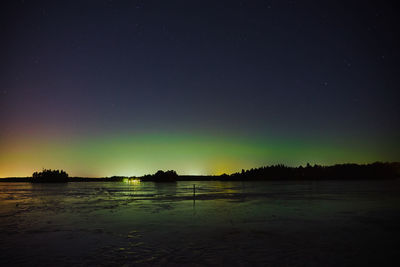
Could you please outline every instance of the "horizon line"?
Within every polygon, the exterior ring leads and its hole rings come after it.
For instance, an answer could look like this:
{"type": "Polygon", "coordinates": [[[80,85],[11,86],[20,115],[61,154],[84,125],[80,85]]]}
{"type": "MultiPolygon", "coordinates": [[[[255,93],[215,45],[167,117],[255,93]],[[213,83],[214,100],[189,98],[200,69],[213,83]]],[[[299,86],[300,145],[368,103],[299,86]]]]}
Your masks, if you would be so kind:
{"type": "MultiPolygon", "coordinates": [[[[352,162],[342,163],[338,163],[326,165],[319,164],[313,163],[315,164],[308,163],[304,165],[306,166],[300,165],[295,166],[278,163],[278,164],[265,165],[248,169],[241,168],[241,170],[248,171],[254,169],[276,166],[282,166],[290,168],[298,168],[302,167],[303,168],[309,166],[313,167],[317,166],[322,167],[330,167],[340,165],[360,165],[358,166],[369,165],[378,163],[385,164],[399,164],[400,166],[400,161],[372,161],[374,162],[362,163],[356,163],[352,162]]],[[[131,178],[138,178],[143,177],[147,175],[152,175],[152,173],[148,173],[140,175],[122,175],[100,176],[79,176],[75,175],[73,176],[69,176],[69,178],[87,178],[91,179],[106,178],[118,177],[131,178]]],[[[178,176],[213,176],[232,175],[241,172],[239,171],[230,173],[212,174],[178,174],[178,176]]],[[[0,177],[0,179],[17,178],[29,178],[33,176],[31,175],[29,176],[14,176],[0,177]]],[[[48,169],[51,170],[63,170],[68,173],[68,171],[63,169],[59,169],[48,169]]],[[[164,171],[164,169],[157,169],[154,173],[160,170],[164,171]]],[[[42,168],[42,170],[46,170],[46,168],[42,168]]],[[[39,171],[34,171],[31,173],[38,172],[39,171]]],[[[168,170],[174,170],[172,169],[165,169],[168,170]]]]}

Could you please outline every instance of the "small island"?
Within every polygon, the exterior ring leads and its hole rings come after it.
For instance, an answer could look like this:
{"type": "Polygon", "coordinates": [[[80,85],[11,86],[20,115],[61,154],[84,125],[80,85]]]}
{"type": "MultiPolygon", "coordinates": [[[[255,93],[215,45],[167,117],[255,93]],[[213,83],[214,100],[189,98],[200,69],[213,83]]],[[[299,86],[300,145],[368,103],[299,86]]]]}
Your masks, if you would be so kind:
{"type": "Polygon", "coordinates": [[[176,182],[178,179],[179,178],[177,172],[173,170],[164,171],[160,170],[154,174],[150,175],[152,174],[145,175],[140,179],[143,181],[164,182],[176,182]]]}
{"type": "Polygon", "coordinates": [[[31,182],[34,183],[67,183],[68,181],[68,174],[63,170],[58,170],[44,169],[40,172],[34,172],[32,175],[31,182]]]}

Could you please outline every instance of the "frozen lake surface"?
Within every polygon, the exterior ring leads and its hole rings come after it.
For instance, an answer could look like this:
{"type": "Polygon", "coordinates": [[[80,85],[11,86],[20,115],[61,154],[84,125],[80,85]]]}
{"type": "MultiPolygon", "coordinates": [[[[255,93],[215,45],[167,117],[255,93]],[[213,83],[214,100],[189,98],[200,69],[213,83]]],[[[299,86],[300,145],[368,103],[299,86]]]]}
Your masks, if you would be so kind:
{"type": "Polygon", "coordinates": [[[56,184],[0,183],[0,266],[61,266],[82,265],[119,266],[188,265],[202,266],[207,265],[224,266],[355,266],[399,265],[398,258],[400,211],[400,180],[386,181],[336,181],[228,182],[207,181],[203,182],[151,183],[87,182],[56,184]],[[196,184],[196,196],[193,200],[193,184],[196,184]]]}

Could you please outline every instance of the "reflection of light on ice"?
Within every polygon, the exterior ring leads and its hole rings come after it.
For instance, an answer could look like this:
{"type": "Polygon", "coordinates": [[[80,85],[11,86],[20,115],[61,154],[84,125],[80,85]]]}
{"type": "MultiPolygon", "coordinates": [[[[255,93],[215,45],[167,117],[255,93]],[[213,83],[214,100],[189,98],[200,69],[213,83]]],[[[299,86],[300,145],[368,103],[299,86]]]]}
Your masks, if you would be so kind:
{"type": "Polygon", "coordinates": [[[139,184],[140,184],[141,180],[137,178],[125,178],[123,181],[126,183],[134,185],[139,184]]]}

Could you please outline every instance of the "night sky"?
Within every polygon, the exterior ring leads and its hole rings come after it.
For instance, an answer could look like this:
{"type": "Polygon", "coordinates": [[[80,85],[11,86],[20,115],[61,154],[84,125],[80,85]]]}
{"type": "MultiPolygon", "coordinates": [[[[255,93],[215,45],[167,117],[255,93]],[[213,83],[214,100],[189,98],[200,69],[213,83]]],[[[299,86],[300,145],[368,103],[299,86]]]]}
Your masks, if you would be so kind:
{"type": "Polygon", "coordinates": [[[399,21],[397,7],[388,1],[120,1],[26,1],[0,1],[1,24],[0,121],[0,177],[31,175],[33,171],[48,168],[62,168],[72,176],[142,175],[161,169],[174,169],[180,174],[212,174],[231,173],[243,169],[279,163],[295,166],[302,164],[331,164],[349,162],[400,161],[400,84],[399,21]]]}

